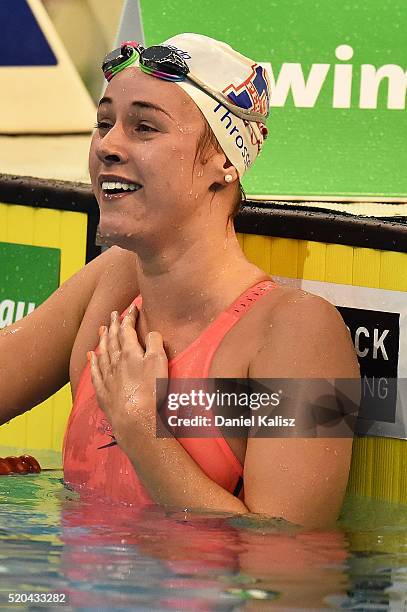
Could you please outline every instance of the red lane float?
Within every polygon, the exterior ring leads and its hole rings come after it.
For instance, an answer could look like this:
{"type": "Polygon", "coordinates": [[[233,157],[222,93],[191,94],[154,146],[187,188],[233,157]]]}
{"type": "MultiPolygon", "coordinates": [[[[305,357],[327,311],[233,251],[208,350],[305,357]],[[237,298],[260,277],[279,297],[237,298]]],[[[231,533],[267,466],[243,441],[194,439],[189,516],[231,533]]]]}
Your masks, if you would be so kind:
{"type": "Polygon", "coordinates": [[[41,473],[41,468],[37,460],[33,457],[29,455],[22,455],[18,457],[12,456],[4,458],[0,458],[0,475],[7,475],[15,473],[23,474],[32,473],[41,473]]]}

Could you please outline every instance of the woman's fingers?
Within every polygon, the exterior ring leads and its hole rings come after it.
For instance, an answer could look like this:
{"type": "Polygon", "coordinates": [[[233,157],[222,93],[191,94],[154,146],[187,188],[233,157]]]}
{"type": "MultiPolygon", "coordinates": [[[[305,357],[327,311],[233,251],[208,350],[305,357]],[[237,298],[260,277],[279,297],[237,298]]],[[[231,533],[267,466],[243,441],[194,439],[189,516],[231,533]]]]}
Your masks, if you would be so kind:
{"type": "Polygon", "coordinates": [[[163,339],[160,333],[155,331],[147,334],[146,341],[146,350],[142,346],[137,335],[136,324],[139,315],[139,311],[136,304],[132,304],[120,325],[120,318],[118,312],[114,311],[111,315],[111,324],[109,328],[102,326],[99,331],[100,335],[99,350],[97,360],[100,373],[104,380],[109,374],[112,374],[112,366],[118,365],[122,356],[126,359],[130,357],[157,361],[156,362],[155,369],[158,376],[166,377],[168,373],[168,362],[163,343],[163,339]]]}
{"type": "Polygon", "coordinates": [[[134,302],[130,307],[126,315],[123,317],[123,321],[126,319],[131,327],[135,330],[136,321],[138,317],[139,313],[139,311],[136,304],[134,302]]]}
{"type": "Polygon", "coordinates": [[[147,334],[146,343],[146,350],[144,358],[149,361],[155,361],[155,372],[157,378],[167,378],[168,374],[168,359],[163,344],[163,337],[159,332],[154,331],[147,334]]]}
{"type": "Polygon", "coordinates": [[[99,350],[98,361],[99,367],[101,372],[104,377],[107,375],[110,368],[110,359],[108,347],[108,330],[106,326],[101,326],[99,330],[100,339],[99,344],[99,350]]]}
{"type": "Polygon", "coordinates": [[[162,335],[159,332],[155,331],[148,334],[146,340],[146,350],[144,358],[153,370],[156,380],[155,384],[156,404],[157,411],[166,399],[168,386],[168,359],[164,348],[162,335]]]}
{"type": "Polygon", "coordinates": [[[165,350],[163,344],[163,339],[161,334],[156,331],[152,331],[147,334],[146,341],[146,356],[150,354],[157,354],[160,356],[166,356],[165,350]]]}
{"type": "Polygon", "coordinates": [[[144,350],[139,341],[136,329],[135,327],[139,312],[137,307],[134,303],[130,308],[128,312],[124,317],[119,330],[120,340],[122,350],[128,350],[133,355],[140,357],[144,357],[144,350]]]}
{"type": "Polygon", "coordinates": [[[95,390],[97,394],[101,393],[104,387],[103,382],[103,378],[99,363],[100,357],[99,355],[99,359],[93,351],[89,351],[87,355],[88,359],[90,363],[90,370],[92,382],[95,390]]]}
{"type": "Polygon", "coordinates": [[[111,364],[116,364],[120,356],[121,348],[119,336],[120,323],[120,319],[119,314],[116,310],[111,313],[111,323],[109,329],[107,343],[109,354],[111,364]]]}

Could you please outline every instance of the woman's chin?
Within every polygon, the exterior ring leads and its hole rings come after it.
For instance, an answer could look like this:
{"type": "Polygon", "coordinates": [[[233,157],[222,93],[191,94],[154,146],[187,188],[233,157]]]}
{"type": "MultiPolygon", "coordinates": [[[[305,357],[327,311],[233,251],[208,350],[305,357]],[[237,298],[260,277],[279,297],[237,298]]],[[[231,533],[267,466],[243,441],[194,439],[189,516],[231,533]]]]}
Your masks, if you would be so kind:
{"type": "Polygon", "coordinates": [[[115,245],[127,249],[132,249],[135,245],[136,242],[134,233],[127,231],[123,231],[109,227],[105,227],[101,223],[98,228],[98,244],[105,246],[113,246],[115,245]]]}

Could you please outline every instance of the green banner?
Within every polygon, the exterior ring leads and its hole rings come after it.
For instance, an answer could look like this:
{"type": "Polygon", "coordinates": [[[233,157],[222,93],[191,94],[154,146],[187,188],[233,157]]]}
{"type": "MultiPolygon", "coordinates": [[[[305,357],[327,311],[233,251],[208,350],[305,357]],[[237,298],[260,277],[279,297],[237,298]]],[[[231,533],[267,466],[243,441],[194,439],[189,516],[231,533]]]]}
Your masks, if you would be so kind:
{"type": "Polygon", "coordinates": [[[407,132],[406,99],[407,73],[407,3],[403,0],[371,0],[364,2],[349,0],[264,0],[234,5],[226,1],[193,0],[151,1],[141,0],[142,18],[147,45],[156,44],[180,32],[196,32],[223,40],[251,58],[270,64],[272,90],[269,138],[259,159],[244,180],[246,192],[253,195],[319,197],[341,197],[407,198],[407,148],[405,142],[407,132]]]}
{"type": "Polygon", "coordinates": [[[47,298],[59,286],[60,266],[60,249],[31,246],[0,242],[0,329],[19,320],[31,312],[47,298]]]}

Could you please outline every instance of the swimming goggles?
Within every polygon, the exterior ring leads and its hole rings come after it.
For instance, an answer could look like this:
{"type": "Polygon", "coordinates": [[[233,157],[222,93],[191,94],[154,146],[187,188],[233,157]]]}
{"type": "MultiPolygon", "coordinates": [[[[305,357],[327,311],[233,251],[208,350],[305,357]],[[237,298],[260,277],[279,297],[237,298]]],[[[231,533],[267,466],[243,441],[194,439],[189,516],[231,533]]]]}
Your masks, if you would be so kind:
{"type": "Polygon", "coordinates": [[[233,103],[223,94],[215,91],[204,83],[191,73],[186,62],[178,51],[168,46],[153,46],[146,48],[134,41],[126,41],[118,48],[114,50],[105,57],[102,67],[106,80],[110,81],[116,74],[125,68],[130,66],[139,58],[139,67],[144,72],[161,79],[173,82],[188,80],[225,107],[232,113],[243,120],[263,123],[269,116],[242,108],[233,103]]]}

